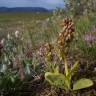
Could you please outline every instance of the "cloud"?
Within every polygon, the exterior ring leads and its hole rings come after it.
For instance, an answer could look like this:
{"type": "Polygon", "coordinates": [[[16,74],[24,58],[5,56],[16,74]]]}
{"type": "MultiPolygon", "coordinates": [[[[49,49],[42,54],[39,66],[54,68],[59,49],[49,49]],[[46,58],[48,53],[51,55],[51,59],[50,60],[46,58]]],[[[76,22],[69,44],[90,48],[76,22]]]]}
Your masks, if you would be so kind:
{"type": "Polygon", "coordinates": [[[0,0],[0,6],[9,7],[43,7],[48,8],[51,9],[49,8],[63,7],[64,5],[64,4],[63,0],[0,0]]]}
{"type": "Polygon", "coordinates": [[[41,0],[46,4],[47,4],[51,7],[64,7],[64,3],[63,0],[41,0]]]}
{"type": "Polygon", "coordinates": [[[43,0],[41,1],[51,4],[58,4],[62,3],[63,0],[45,0],[47,1],[43,0]]]}

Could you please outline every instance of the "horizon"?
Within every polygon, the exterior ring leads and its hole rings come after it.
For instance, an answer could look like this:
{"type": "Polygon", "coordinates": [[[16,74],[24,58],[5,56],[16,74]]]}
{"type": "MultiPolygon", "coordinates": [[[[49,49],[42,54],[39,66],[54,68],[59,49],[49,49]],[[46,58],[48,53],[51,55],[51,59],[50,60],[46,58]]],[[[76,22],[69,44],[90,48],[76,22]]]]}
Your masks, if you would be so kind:
{"type": "Polygon", "coordinates": [[[15,7],[42,7],[48,9],[53,9],[60,8],[64,8],[64,0],[46,0],[48,1],[42,0],[34,0],[36,1],[32,0],[6,0],[8,1],[4,0],[0,0],[0,7],[14,8],[15,7]]]}

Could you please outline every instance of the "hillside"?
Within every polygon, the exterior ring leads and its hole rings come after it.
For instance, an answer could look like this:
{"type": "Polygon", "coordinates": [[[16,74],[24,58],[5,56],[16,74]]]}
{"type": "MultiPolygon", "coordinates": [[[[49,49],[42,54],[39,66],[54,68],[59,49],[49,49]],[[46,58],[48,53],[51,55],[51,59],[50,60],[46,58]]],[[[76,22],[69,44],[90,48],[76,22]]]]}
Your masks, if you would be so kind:
{"type": "Polygon", "coordinates": [[[10,8],[4,7],[0,7],[0,11],[1,13],[12,12],[49,12],[49,10],[45,8],[39,7],[18,7],[10,8]]]}

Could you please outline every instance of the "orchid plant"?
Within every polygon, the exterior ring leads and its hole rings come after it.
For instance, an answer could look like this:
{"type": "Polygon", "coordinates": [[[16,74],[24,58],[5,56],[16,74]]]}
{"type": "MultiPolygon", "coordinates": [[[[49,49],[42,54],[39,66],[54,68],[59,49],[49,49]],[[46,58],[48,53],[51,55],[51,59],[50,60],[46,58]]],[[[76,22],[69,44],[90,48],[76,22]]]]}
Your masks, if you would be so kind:
{"type": "MultiPolygon", "coordinates": [[[[52,85],[58,87],[56,88],[60,88],[66,90],[66,92],[72,91],[76,91],[82,89],[87,88],[93,85],[93,83],[90,79],[84,78],[82,78],[73,83],[72,77],[74,76],[77,71],[79,67],[79,63],[77,60],[75,63],[71,68],[69,68],[66,56],[67,56],[68,50],[68,48],[70,44],[71,43],[74,36],[73,34],[75,29],[74,30],[74,25],[72,20],[68,18],[66,18],[63,22],[62,27],[63,25],[63,29],[61,33],[59,33],[59,36],[57,44],[58,44],[57,53],[58,56],[60,61],[62,61],[64,65],[64,70],[65,68],[64,72],[60,73],[60,71],[58,70],[60,70],[59,66],[55,66],[53,67],[54,71],[48,72],[45,73],[45,79],[52,85]]],[[[50,50],[48,55],[47,53],[47,57],[50,58],[48,57],[52,58],[51,52],[50,50]]],[[[48,49],[52,49],[51,47],[48,49]]],[[[49,61],[49,60],[50,59],[46,60],[49,61]]]]}

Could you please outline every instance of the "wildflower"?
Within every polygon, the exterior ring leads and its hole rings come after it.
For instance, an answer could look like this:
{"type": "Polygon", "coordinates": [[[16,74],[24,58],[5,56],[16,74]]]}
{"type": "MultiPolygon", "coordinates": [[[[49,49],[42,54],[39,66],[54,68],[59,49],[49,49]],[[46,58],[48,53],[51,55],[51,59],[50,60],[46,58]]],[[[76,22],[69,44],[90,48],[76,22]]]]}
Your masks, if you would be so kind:
{"type": "Polygon", "coordinates": [[[84,40],[88,42],[95,42],[96,40],[96,36],[92,36],[90,33],[90,35],[86,35],[84,36],[84,40]]]}
{"type": "Polygon", "coordinates": [[[11,37],[9,33],[8,32],[7,37],[8,40],[12,38],[11,37]]]}
{"type": "Polygon", "coordinates": [[[64,21],[63,19],[63,24],[62,25],[63,29],[62,30],[59,34],[58,39],[57,41],[60,46],[64,47],[65,45],[65,48],[72,39],[73,37],[73,32],[75,31],[74,26],[74,24],[71,19],[67,18],[66,17],[64,21]]]}
{"type": "Polygon", "coordinates": [[[87,43],[88,47],[92,47],[92,44],[93,46],[96,42],[96,36],[91,34],[85,34],[87,35],[83,36],[83,40],[87,43]]]}
{"type": "Polygon", "coordinates": [[[18,38],[19,36],[19,31],[17,29],[15,32],[15,37],[18,38]]]}
{"type": "Polygon", "coordinates": [[[5,39],[3,38],[0,42],[3,46],[4,45],[5,39]]]}
{"type": "Polygon", "coordinates": [[[65,18],[63,21],[62,26],[61,24],[62,28],[62,29],[58,36],[57,42],[59,46],[58,45],[59,49],[58,50],[59,54],[58,52],[60,59],[61,61],[64,57],[64,55],[67,55],[69,47],[70,44],[74,36],[74,34],[73,34],[75,30],[74,28],[74,24],[72,20],[68,18],[65,18]]]}
{"type": "Polygon", "coordinates": [[[4,63],[3,65],[2,63],[0,72],[5,72],[7,68],[7,67],[4,63]]]}

